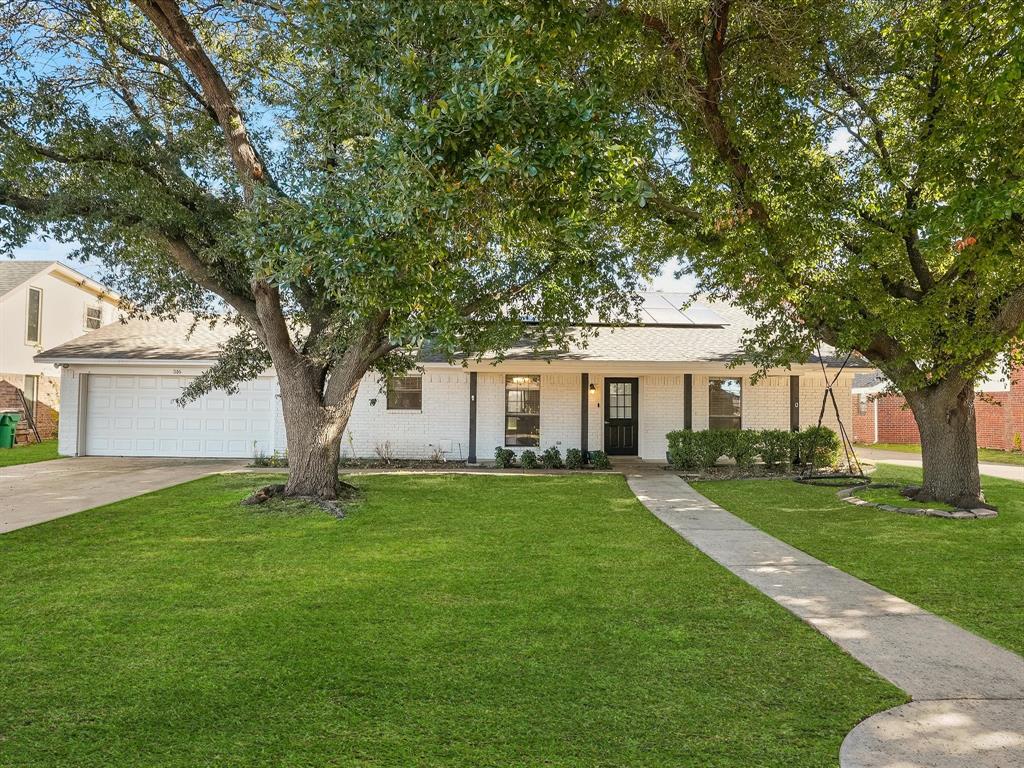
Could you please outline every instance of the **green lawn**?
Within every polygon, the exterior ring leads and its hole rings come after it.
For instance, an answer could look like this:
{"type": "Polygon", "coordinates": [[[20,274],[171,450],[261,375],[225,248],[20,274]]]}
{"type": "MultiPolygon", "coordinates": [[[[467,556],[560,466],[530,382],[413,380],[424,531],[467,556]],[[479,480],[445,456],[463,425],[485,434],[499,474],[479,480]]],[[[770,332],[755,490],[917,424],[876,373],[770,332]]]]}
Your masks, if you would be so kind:
{"type": "Polygon", "coordinates": [[[854,495],[874,503],[908,508],[939,509],[949,511],[955,509],[950,505],[940,502],[921,502],[907,498],[901,494],[899,488],[878,488],[870,487],[865,489],[856,491],[854,495]]]}
{"type": "MultiPolygon", "coordinates": [[[[785,480],[704,482],[696,485],[700,492],[740,517],[816,557],[1020,653],[1024,653],[1024,483],[982,477],[986,498],[1000,509],[998,518],[981,520],[953,520],[903,515],[866,507],[857,507],[837,499],[835,489],[801,485],[785,480]]],[[[920,483],[920,470],[881,465],[873,477],[880,482],[920,483]]]]}
{"type": "Polygon", "coordinates": [[[672,766],[837,766],[839,742],[856,722],[907,698],[784,610],[697,552],[642,508],[619,477],[358,476],[366,497],[341,521],[299,505],[280,513],[239,506],[238,499],[268,476],[217,476],[0,536],[0,766],[672,766]]]}
{"type": "MultiPolygon", "coordinates": [[[[993,463],[1024,466],[1024,453],[1015,451],[1011,452],[978,447],[979,461],[985,463],[993,463]]],[[[858,444],[857,448],[865,448],[916,454],[920,455],[921,451],[920,445],[910,444],[900,444],[879,443],[875,444],[858,444]]]]}
{"type": "Polygon", "coordinates": [[[34,443],[22,445],[7,449],[0,449],[0,467],[40,462],[58,458],[57,440],[48,440],[41,443],[34,443]]]}

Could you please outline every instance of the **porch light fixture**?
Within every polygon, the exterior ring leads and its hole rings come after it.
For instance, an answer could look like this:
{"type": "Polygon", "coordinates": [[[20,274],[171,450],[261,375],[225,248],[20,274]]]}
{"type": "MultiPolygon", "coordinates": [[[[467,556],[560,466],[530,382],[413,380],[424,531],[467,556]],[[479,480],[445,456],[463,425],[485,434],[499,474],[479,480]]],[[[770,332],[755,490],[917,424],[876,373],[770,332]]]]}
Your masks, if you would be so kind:
{"type": "Polygon", "coordinates": [[[589,387],[589,392],[593,394],[597,392],[596,384],[590,382],[589,387]]]}

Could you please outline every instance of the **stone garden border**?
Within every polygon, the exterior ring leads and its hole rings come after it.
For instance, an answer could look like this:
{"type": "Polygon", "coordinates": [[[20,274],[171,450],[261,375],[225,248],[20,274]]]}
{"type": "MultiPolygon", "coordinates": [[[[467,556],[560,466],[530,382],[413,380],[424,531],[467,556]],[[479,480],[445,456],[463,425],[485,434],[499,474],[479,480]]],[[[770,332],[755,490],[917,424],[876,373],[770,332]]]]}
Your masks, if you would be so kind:
{"type": "Polygon", "coordinates": [[[841,489],[837,492],[837,496],[848,503],[858,506],[868,506],[890,512],[915,516],[926,516],[953,519],[974,519],[993,518],[997,516],[997,511],[983,508],[945,510],[932,508],[904,507],[877,503],[854,495],[856,491],[868,488],[902,488],[903,486],[895,484],[875,484],[868,482],[841,489]]]}

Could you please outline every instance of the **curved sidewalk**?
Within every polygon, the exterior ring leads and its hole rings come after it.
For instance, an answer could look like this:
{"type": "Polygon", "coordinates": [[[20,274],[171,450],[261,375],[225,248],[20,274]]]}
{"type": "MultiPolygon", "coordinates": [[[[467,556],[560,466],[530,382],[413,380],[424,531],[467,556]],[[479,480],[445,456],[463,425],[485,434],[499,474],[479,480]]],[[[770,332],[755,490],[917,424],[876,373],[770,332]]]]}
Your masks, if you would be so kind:
{"type": "Polygon", "coordinates": [[[1024,765],[1024,659],[918,607],[816,559],[749,524],[697,493],[681,477],[653,468],[626,472],[627,481],[639,500],[663,522],[704,553],[820,631],[849,654],[908,693],[914,701],[864,720],[845,738],[840,755],[841,768],[1006,768],[1024,765]]]}

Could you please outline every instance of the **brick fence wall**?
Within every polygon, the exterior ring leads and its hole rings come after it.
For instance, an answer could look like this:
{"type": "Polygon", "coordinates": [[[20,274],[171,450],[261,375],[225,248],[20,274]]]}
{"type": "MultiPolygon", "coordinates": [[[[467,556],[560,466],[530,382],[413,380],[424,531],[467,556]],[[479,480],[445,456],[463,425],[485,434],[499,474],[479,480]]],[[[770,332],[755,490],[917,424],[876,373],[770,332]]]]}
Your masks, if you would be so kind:
{"type": "MultiPolygon", "coordinates": [[[[1021,450],[1024,437],[1024,369],[1019,369],[1012,375],[1009,391],[977,393],[975,400],[978,447],[1002,450],[1021,450]]],[[[902,396],[893,393],[877,397],[877,443],[920,443],[920,437],[913,415],[902,396]]],[[[875,443],[875,396],[868,395],[866,405],[861,413],[861,396],[855,394],[852,398],[854,433],[855,441],[863,443],[875,443]]]]}
{"type": "MultiPolygon", "coordinates": [[[[54,377],[40,376],[38,382],[39,390],[35,413],[38,430],[42,439],[56,438],[58,425],[59,388],[59,379],[54,377]]],[[[17,412],[22,414],[22,419],[19,421],[15,438],[17,443],[35,442],[35,438],[25,417],[19,393],[24,388],[24,376],[19,374],[0,374],[0,412],[17,412]]]]}

